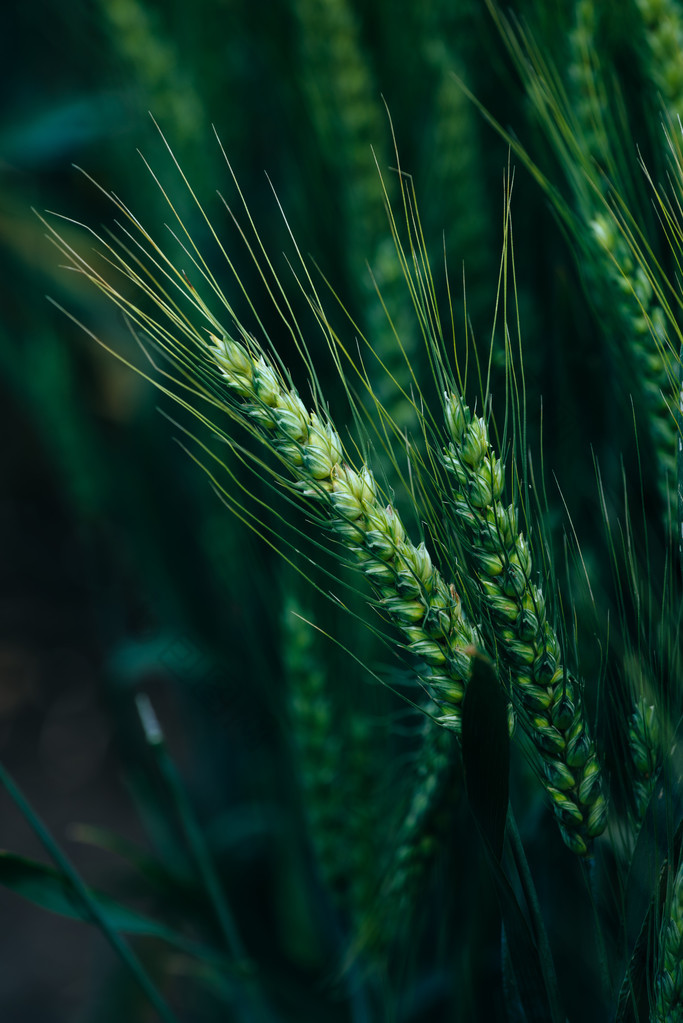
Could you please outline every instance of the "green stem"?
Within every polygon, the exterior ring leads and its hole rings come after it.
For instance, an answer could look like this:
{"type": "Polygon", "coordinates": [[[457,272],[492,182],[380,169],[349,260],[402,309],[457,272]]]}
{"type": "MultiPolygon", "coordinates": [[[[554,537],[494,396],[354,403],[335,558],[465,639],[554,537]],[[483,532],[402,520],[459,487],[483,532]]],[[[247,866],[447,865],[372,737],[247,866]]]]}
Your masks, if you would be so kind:
{"type": "Polygon", "coordinates": [[[609,1005],[611,992],[615,989],[611,978],[606,946],[600,923],[600,919],[596,896],[595,861],[592,857],[583,863],[582,867],[589,895],[593,917],[596,943],[598,948],[598,960],[600,971],[600,976],[605,1004],[609,1005]]]}
{"type": "MultiPolygon", "coordinates": [[[[148,697],[141,693],[135,698],[147,742],[154,757],[161,775],[168,788],[172,801],[175,806],[186,841],[229,951],[238,964],[249,964],[248,955],[229,906],[205,841],[179,774],[168,752],[160,726],[148,697]]],[[[256,986],[247,975],[246,980],[253,1006],[257,1011],[258,1019],[269,1020],[271,1016],[256,986]]]]}
{"type": "Polygon", "coordinates": [[[0,780],[11,798],[31,827],[53,861],[72,885],[93,923],[98,926],[114,950],[135,977],[143,991],[162,1019],[169,1023],[179,1023],[178,1018],[167,1003],[133,951],[117,931],[111,927],[105,915],[92,897],[76,869],[58,845],[45,825],[33,809],[4,766],[0,762],[0,780]]]}
{"type": "Polygon", "coordinates": [[[508,803],[507,832],[515,865],[529,912],[531,925],[538,949],[553,1019],[562,1020],[556,975],[550,945],[542,915],[536,890],[516,822],[512,806],[508,803]]]}

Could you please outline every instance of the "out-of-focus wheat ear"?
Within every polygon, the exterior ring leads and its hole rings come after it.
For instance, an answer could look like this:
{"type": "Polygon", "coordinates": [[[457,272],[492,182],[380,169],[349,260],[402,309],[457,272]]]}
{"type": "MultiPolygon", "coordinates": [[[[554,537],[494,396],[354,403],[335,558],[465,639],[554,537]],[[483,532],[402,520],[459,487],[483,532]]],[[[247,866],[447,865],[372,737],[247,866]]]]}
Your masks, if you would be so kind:
{"type": "Polygon", "coordinates": [[[633,766],[637,776],[636,787],[636,802],[639,819],[643,817],[651,791],[656,781],[656,776],[661,765],[661,754],[657,714],[654,704],[648,704],[645,697],[641,697],[636,704],[629,723],[628,740],[633,766]]]}
{"type": "Polygon", "coordinates": [[[378,743],[377,725],[361,706],[356,706],[348,715],[346,755],[344,759],[347,826],[351,870],[349,896],[350,916],[354,934],[357,934],[372,905],[377,886],[378,870],[384,837],[381,810],[385,805],[381,789],[385,767],[382,761],[382,747],[378,743]]]}
{"type": "Polygon", "coordinates": [[[641,696],[637,702],[630,719],[628,734],[628,741],[634,773],[633,784],[633,796],[638,820],[643,820],[662,765],[662,752],[658,713],[654,704],[649,704],[645,697],[641,696]]]}
{"type": "Polygon", "coordinates": [[[569,48],[568,83],[572,109],[581,132],[581,143],[586,154],[602,166],[609,154],[609,145],[604,118],[608,111],[604,95],[604,85],[596,63],[597,57],[595,41],[598,13],[595,0],[579,0],[575,5],[574,25],[568,36],[569,48]]]}
{"type": "Polygon", "coordinates": [[[580,684],[566,669],[557,635],[547,618],[543,591],[534,579],[531,551],[524,534],[519,531],[516,505],[503,503],[504,466],[491,447],[486,420],[475,417],[458,394],[445,394],[445,415],[451,441],[444,453],[444,465],[453,480],[453,512],[458,532],[490,621],[490,645],[497,650],[501,677],[509,679],[511,695],[518,719],[534,746],[546,788],[565,843],[581,856],[590,853],[593,841],[606,827],[607,806],[595,744],[591,737],[580,684]]]}
{"type": "Polygon", "coordinates": [[[384,133],[384,113],[368,56],[364,50],[359,22],[353,4],[346,0],[294,0],[292,7],[298,29],[298,72],[319,144],[324,153],[333,176],[332,187],[336,187],[342,207],[342,223],[352,276],[363,275],[369,251],[384,227],[384,204],[381,185],[370,156],[370,146],[377,147],[384,133]]]}
{"type": "Polygon", "coordinates": [[[668,107],[668,112],[674,119],[683,116],[683,66],[681,62],[681,54],[683,50],[683,17],[679,5],[671,0],[636,0],[636,5],[642,15],[647,55],[645,57],[652,82],[668,107]]]}
{"type": "Polygon", "coordinates": [[[678,411],[676,417],[676,426],[678,431],[677,444],[677,460],[676,489],[678,493],[678,515],[677,519],[678,529],[678,551],[681,564],[681,571],[683,571],[683,344],[678,356],[678,381],[679,385],[678,398],[678,411]]]}
{"type": "Polygon", "coordinates": [[[414,423],[413,408],[401,393],[409,388],[411,377],[409,366],[416,358],[415,345],[406,314],[402,272],[392,245],[382,241],[385,231],[385,202],[382,182],[370,155],[373,151],[379,168],[388,164],[385,151],[386,119],[354,6],[349,0],[294,0],[293,9],[298,27],[299,71],[312,122],[330,171],[327,184],[328,200],[340,203],[339,226],[344,234],[349,284],[355,288],[364,333],[373,339],[373,349],[384,370],[376,384],[377,397],[396,423],[414,423]],[[381,292],[382,302],[378,302],[375,287],[381,292]],[[383,306],[392,310],[390,321],[383,306]]]}
{"type": "Polygon", "coordinates": [[[468,81],[469,60],[475,63],[477,5],[467,0],[457,3],[416,4],[415,14],[420,28],[416,44],[435,81],[432,105],[425,113],[426,131],[432,130],[430,144],[424,147],[424,167],[422,177],[440,201],[427,208],[424,219],[426,236],[434,236],[439,244],[430,254],[430,263],[437,267],[450,254],[466,254],[467,316],[476,337],[489,323],[491,300],[490,287],[497,274],[497,239],[494,239],[482,171],[485,159],[485,149],[476,112],[457,80],[468,81]]]}
{"type": "MultiPolygon", "coordinates": [[[[583,268],[590,296],[601,316],[615,324],[617,331],[608,332],[614,362],[626,385],[645,414],[644,423],[655,455],[657,467],[656,478],[667,526],[675,513],[676,447],[675,424],[670,410],[674,359],[667,335],[667,312],[644,265],[634,256],[628,234],[607,209],[601,196],[607,193],[610,181],[600,172],[606,168],[610,176],[618,178],[619,145],[601,129],[596,140],[596,125],[610,122],[609,110],[597,93],[601,87],[594,41],[587,38],[586,73],[594,72],[593,101],[590,110],[579,107],[582,145],[595,164],[587,163],[585,181],[574,186],[582,224],[577,226],[577,240],[588,256],[583,268]]],[[[638,6],[654,9],[657,4],[645,0],[638,6]]],[[[578,7],[597,7],[582,0],[578,7]]]]}
{"type": "Polygon", "coordinates": [[[207,351],[236,400],[234,412],[257,430],[290,472],[302,497],[316,501],[321,517],[338,544],[334,547],[340,558],[360,568],[373,587],[380,611],[402,632],[405,650],[425,664],[421,677],[428,692],[439,708],[438,723],[460,732],[461,706],[470,669],[471,649],[481,643],[478,630],[468,619],[454,586],[447,584],[434,565],[425,544],[413,545],[394,506],[384,502],[371,470],[364,464],[358,471],[345,461],[341,441],[330,420],[307,410],[295,390],[288,387],[272,361],[252,340],[250,349],[225,333],[221,338],[211,334],[207,351]]]}
{"type": "Polygon", "coordinates": [[[651,476],[659,488],[665,529],[674,519],[676,438],[671,411],[674,397],[675,359],[665,327],[671,318],[661,292],[634,253],[633,223],[627,227],[614,216],[610,204],[617,194],[640,196],[639,182],[632,180],[632,162],[627,146],[629,127],[624,109],[613,96],[616,73],[608,79],[609,67],[602,73],[593,24],[606,5],[579,0],[574,31],[569,36],[569,92],[530,35],[501,16],[497,20],[541,124],[551,142],[571,193],[571,207],[519,147],[517,151],[537,174],[561,218],[576,241],[576,249],[589,298],[596,308],[614,369],[625,392],[633,396],[634,405],[655,456],[651,476]]]}
{"type": "Polygon", "coordinates": [[[135,72],[135,79],[142,84],[146,92],[147,109],[153,109],[159,119],[173,125],[174,133],[180,144],[200,144],[206,121],[205,109],[192,76],[186,73],[188,59],[183,59],[175,41],[165,33],[162,22],[143,0],[99,0],[99,6],[111,39],[124,62],[135,72]]]}
{"type": "Polygon", "coordinates": [[[651,1016],[652,1023],[679,1023],[683,1018],[683,858],[675,874],[663,916],[659,937],[659,947],[658,968],[654,988],[654,1007],[651,1016]]]}
{"type": "Polygon", "coordinates": [[[382,878],[370,907],[370,912],[359,933],[359,947],[379,965],[385,965],[390,958],[392,949],[415,923],[420,901],[429,882],[429,875],[442,851],[450,820],[450,814],[459,784],[456,766],[456,743],[454,737],[427,717],[423,722],[420,746],[415,758],[415,778],[403,809],[402,820],[397,834],[392,832],[385,854],[382,878]]]}
{"type": "Polygon", "coordinates": [[[302,618],[296,600],[290,600],[283,616],[283,660],[287,676],[289,717],[292,728],[292,746],[310,840],[321,879],[347,926],[354,932],[366,917],[376,889],[379,846],[383,837],[376,827],[379,792],[377,750],[371,722],[362,707],[355,706],[352,711],[338,693],[332,694],[325,663],[320,654],[313,625],[302,618]]]}
{"type": "Polygon", "coordinates": [[[340,715],[334,706],[328,691],[324,669],[316,656],[311,628],[296,613],[297,608],[291,604],[285,608],[282,621],[283,658],[288,688],[288,705],[296,772],[298,776],[311,844],[322,880],[336,903],[342,904],[349,884],[348,853],[344,823],[346,816],[345,801],[340,790],[340,779],[344,777],[342,730],[339,726],[340,715]]]}
{"type": "Polygon", "coordinates": [[[612,217],[597,211],[588,224],[595,244],[595,257],[588,269],[590,282],[602,297],[597,303],[599,307],[609,295],[611,317],[615,317],[623,328],[622,341],[628,345],[631,376],[637,385],[642,406],[647,415],[646,424],[658,466],[657,480],[667,523],[676,518],[677,442],[676,421],[671,412],[669,398],[672,394],[672,381],[675,377],[675,369],[667,334],[667,316],[658,299],[649,276],[641,265],[637,265],[627,243],[612,217]]]}

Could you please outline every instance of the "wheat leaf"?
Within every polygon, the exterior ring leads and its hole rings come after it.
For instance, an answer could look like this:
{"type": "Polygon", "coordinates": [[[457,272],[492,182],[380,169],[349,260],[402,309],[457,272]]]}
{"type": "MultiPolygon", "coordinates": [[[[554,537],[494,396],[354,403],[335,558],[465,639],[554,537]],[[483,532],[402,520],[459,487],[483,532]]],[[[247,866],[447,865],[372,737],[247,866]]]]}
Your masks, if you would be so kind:
{"type": "Polygon", "coordinates": [[[472,660],[472,672],[463,707],[462,730],[463,759],[469,802],[478,827],[499,862],[502,854],[508,803],[509,777],[509,741],[507,700],[491,662],[479,654],[472,660]]]}
{"type": "MultiPolygon", "coordinates": [[[[87,922],[93,922],[89,911],[68,879],[59,871],[51,867],[17,855],[2,851],[0,855],[0,884],[36,905],[62,916],[87,922]]],[[[117,932],[157,938],[199,958],[214,960],[218,957],[211,950],[191,941],[159,922],[120,903],[108,895],[89,888],[90,899],[95,902],[111,928],[117,932]]]]}

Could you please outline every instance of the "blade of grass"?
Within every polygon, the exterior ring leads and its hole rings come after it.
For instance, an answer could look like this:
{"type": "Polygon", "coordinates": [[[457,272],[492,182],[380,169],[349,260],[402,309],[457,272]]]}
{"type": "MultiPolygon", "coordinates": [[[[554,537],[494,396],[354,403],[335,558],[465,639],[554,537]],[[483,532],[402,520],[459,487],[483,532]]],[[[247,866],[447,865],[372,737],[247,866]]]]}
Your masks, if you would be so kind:
{"type": "MultiPolygon", "coordinates": [[[[83,902],[78,896],[71,881],[60,871],[46,865],[2,850],[0,854],[0,884],[29,901],[53,913],[90,923],[94,922],[83,902]]],[[[88,887],[89,897],[116,932],[146,936],[157,938],[189,954],[210,962],[216,961],[216,952],[192,941],[156,920],[121,903],[104,893],[88,887]]]]}
{"type": "MultiPolygon", "coordinates": [[[[226,946],[238,965],[248,963],[248,956],[201,830],[179,774],[168,752],[161,727],[148,696],[139,692],[136,696],[136,704],[147,742],[161,776],[168,789],[190,852],[224,938],[226,946]]],[[[251,1021],[255,1019],[267,1021],[272,1018],[256,983],[251,983],[247,976],[246,987],[256,1016],[245,1015],[243,1019],[251,1021]]]]}
{"type": "Polygon", "coordinates": [[[113,927],[97,901],[93,899],[81,876],[57,843],[46,826],[34,810],[2,763],[0,763],[0,782],[35,833],[49,855],[73,887],[74,891],[83,904],[84,912],[93,923],[98,926],[116,953],[135,977],[144,993],[159,1015],[167,1023],[181,1023],[160,992],[138,958],[127,943],[113,927]]]}

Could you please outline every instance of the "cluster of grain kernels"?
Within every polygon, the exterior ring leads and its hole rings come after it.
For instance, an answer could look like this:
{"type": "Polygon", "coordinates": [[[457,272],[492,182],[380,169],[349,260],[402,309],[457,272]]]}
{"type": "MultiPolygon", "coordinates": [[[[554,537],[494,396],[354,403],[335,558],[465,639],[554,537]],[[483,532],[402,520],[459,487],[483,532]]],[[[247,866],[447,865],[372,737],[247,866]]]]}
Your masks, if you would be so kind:
{"type": "Polygon", "coordinates": [[[242,409],[245,416],[260,427],[289,468],[304,496],[326,499],[328,511],[328,529],[340,539],[344,558],[358,565],[375,588],[382,609],[403,634],[407,650],[428,665],[423,677],[430,694],[440,708],[439,723],[459,732],[462,700],[470,668],[470,649],[479,639],[476,628],[468,622],[454,587],[447,584],[433,564],[424,542],[416,546],[409,539],[394,507],[383,503],[371,471],[364,465],[358,472],[344,462],[341,442],[332,425],[314,412],[309,413],[296,393],[285,386],[276,370],[262,353],[252,354],[240,343],[226,336],[221,341],[213,335],[211,353],[230,388],[243,399],[242,409]]]}
{"type": "Polygon", "coordinates": [[[601,772],[587,724],[580,688],[564,667],[558,638],[546,615],[543,591],[532,581],[532,561],[528,542],[519,531],[515,507],[503,505],[504,471],[489,442],[488,430],[484,419],[475,417],[458,396],[446,396],[446,417],[451,439],[443,461],[453,480],[453,505],[458,529],[478,583],[482,604],[491,626],[490,640],[504,678],[509,677],[514,707],[538,753],[546,784],[564,841],[581,856],[589,852],[592,839],[605,829],[607,808],[601,785],[601,772]]]}

